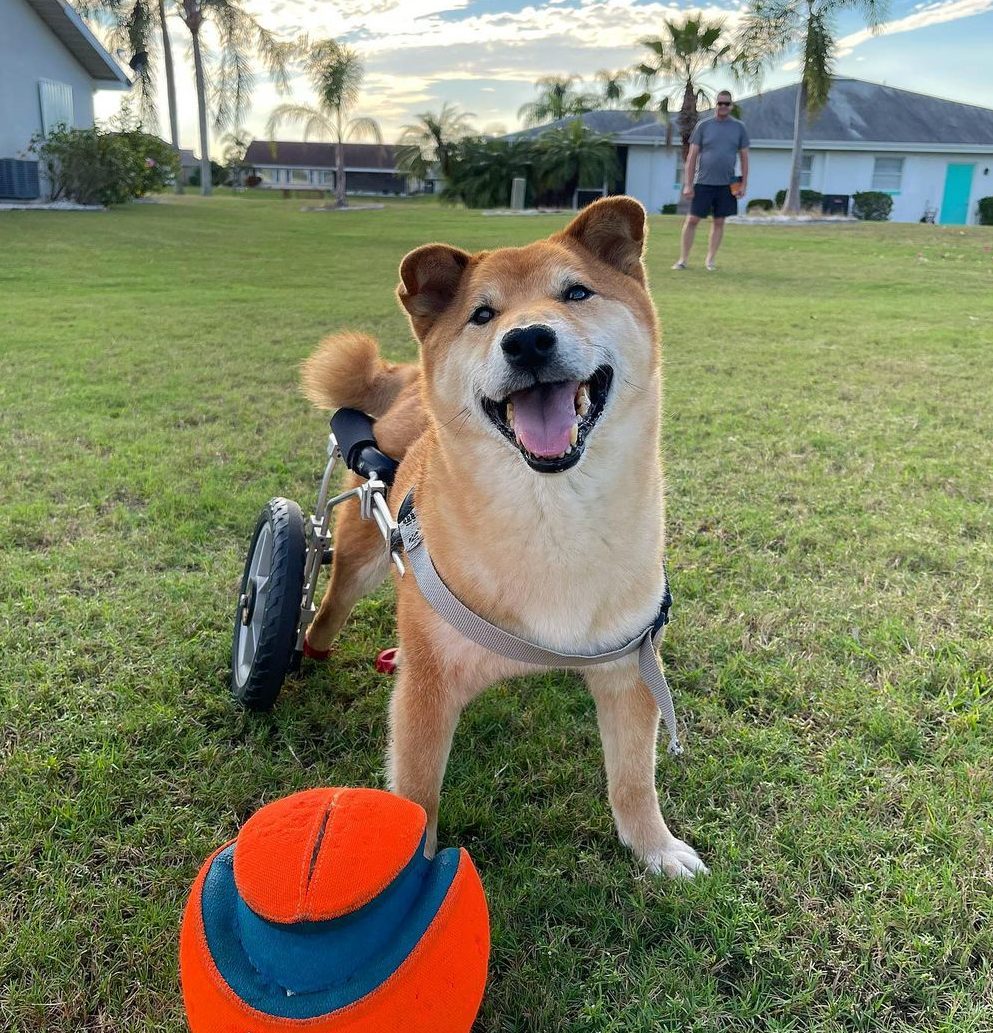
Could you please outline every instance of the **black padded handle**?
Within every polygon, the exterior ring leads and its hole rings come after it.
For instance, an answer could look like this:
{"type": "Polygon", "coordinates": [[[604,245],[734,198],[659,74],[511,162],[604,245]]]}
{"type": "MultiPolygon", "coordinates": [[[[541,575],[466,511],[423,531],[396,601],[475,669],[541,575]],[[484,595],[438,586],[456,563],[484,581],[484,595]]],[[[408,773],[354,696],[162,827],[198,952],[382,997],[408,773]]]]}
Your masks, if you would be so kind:
{"type": "Polygon", "coordinates": [[[398,464],[378,449],[373,429],[373,421],[367,414],[355,409],[341,408],[331,417],[331,428],[340,451],[349,469],[366,478],[376,473],[386,484],[391,484],[398,464]]]}

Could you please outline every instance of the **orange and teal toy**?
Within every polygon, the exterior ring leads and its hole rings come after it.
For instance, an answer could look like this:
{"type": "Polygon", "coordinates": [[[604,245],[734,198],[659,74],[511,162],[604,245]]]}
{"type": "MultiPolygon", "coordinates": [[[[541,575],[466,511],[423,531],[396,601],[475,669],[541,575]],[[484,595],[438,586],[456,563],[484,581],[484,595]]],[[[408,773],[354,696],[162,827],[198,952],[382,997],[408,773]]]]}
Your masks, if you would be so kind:
{"type": "Polygon", "coordinates": [[[246,822],[237,839],[214,853],[200,870],[186,907],[180,935],[180,975],[189,1026],[196,1033],[467,1033],[478,1011],[485,984],[489,951],[489,925],[485,894],[467,851],[447,848],[430,861],[424,857],[426,818],[423,809],[404,798],[372,789],[326,788],[297,793],[263,807],[246,822]]]}

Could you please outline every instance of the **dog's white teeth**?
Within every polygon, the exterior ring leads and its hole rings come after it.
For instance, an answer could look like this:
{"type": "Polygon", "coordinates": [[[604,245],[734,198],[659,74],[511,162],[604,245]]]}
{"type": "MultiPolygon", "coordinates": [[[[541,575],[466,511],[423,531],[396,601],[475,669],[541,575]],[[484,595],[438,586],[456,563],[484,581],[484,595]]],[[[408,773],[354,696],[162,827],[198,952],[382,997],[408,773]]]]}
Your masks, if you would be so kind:
{"type": "Polygon", "coordinates": [[[581,417],[585,417],[590,408],[591,402],[586,384],[582,384],[577,392],[575,403],[577,412],[581,417]]]}
{"type": "Polygon", "coordinates": [[[572,447],[576,446],[578,442],[578,424],[574,423],[571,428],[570,435],[570,447],[568,451],[572,451],[572,447]]]}
{"type": "Polygon", "coordinates": [[[506,419],[508,426],[512,428],[514,421],[514,404],[509,400],[506,404],[506,419]]]}

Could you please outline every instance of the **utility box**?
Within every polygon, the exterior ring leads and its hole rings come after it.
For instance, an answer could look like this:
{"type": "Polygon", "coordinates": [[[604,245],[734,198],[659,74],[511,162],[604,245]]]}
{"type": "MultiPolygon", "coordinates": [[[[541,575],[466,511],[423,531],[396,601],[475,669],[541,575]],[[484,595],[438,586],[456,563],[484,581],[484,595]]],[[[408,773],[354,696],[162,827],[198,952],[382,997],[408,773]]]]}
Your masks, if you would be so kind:
{"type": "Polygon", "coordinates": [[[511,203],[511,209],[516,210],[523,210],[525,206],[526,192],[526,180],[522,177],[516,177],[512,180],[511,203]]]}
{"type": "Polygon", "coordinates": [[[849,213],[850,195],[830,194],[823,194],[821,205],[823,214],[832,215],[840,215],[847,216],[849,213]]]}
{"type": "Polygon", "coordinates": [[[0,198],[19,200],[34,200],[40,196],[39,170],[38,162],[25,160],[8,158],[0,160],[0,198]]]}

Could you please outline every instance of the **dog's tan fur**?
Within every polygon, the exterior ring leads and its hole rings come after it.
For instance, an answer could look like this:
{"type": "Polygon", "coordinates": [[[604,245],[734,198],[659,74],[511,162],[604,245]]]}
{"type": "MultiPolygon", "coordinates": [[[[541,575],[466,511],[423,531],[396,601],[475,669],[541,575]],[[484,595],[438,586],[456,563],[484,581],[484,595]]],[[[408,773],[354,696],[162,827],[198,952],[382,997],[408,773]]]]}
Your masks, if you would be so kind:
{"type": "MultiPolygon", "coordinates": [[[[435,564],[451,590],[478,614],[513,633],[556,650],[587,653],[614,648],[644,629],[655,616],[663,585],[663,483],[659,452],[661,385],[659,335],[641,261],[645,230],[645,210],[630,198],[611,198],[588,207],[564,231],[529,246],[472,254],[439,243],[422,246],[402,260],[398,295],[422,348],[420,366],[392,366],[381,361],[372,339],[355,333],[330,337],[303,366],[306,396],[324,406],[353,406],[375,414],[377,439],[384,452],[402,460],[389,500],[393,510],[415,484],[418,513],[435,564]],[[561,348],[589,370],[608,360],[615,372],[608,403],[577,467],[558,473],[537,473],[481,412],[479,398],[501,373],[501,340],[508,330],[540,323],[554,328],[561,348]],[[594,296],[574,303],[562,300],[564,285],[577,282],[593,289],[594,296]],[[468,316],[485,300],[497,313],[485,326],[472,324],[468,316]]],[[[390,779],[394,790],[426,807],[433,850],[441,785],[456,724],[464,706],[495,681],[535,670],[474,645],[436,616],[409,575],[398,581],[398,627],[401,658],[391,705],[390,779]]],[[[650,869],[680,877],[706,870],[692,848],[671,834],[660,813],[655,784],[655,749],[659,712],[632,657],[582,670],[596,705],[606,764],[609,797],[620,837],[650,869]]],[[[358,598],[376,587],[389,572],[381,537],[372,521],[361,521],[356,507],[339,507],[331,581],[307,637],[315,649],[328,649],[358,598]]]]}

